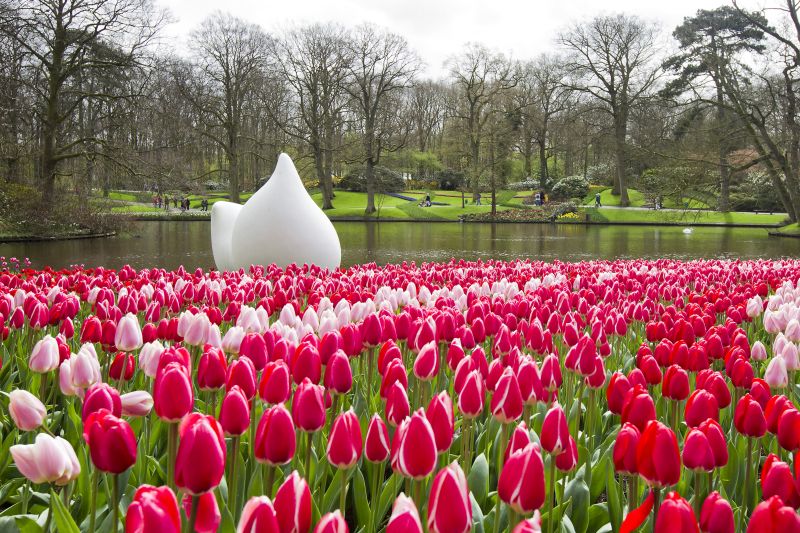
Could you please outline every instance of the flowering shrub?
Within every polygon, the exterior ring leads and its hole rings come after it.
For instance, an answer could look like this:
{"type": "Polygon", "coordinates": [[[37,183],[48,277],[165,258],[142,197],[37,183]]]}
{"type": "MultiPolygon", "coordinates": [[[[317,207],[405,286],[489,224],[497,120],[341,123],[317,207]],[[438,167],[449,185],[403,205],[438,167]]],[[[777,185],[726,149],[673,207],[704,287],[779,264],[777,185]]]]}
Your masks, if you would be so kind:
{"type": "Polygon", "coordinates": [[[445,263],[358,266],[330,272],[313,267],[253,267],[247,272],[82,269],[1,271],[0,276],[0,329],[3,385],[0,496],[4,519],[24,530],[148,531],[413,531],[601,531],[654,531],[764,532],[800,530],[797,453],[800,449],[797,372],[800,367],[800,261],[634,261],[563,263],[452,261],[445,263]]]}

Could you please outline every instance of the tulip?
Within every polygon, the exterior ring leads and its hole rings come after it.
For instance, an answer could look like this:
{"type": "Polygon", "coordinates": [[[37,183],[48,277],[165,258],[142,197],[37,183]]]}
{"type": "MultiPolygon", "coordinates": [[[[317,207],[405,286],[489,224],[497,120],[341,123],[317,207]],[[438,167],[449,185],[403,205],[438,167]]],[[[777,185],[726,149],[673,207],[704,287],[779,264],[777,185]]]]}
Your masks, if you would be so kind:
{"type": "Polygon", "coordinates": [[[80,341],[82,343],[95,343],[100,342],[102,333],[102,322],[95,316],[89,315],[84,321],[81,328],[80,341]]]}
{"type": "Polygon", "coordinates": [[[504,452],[504,461],[507,461],[511,454],[523,448],[532,441],[525,423],[522,422],[514,428],[512,432],[504,452]]]}
{"type": "Polygon", "coordinates": [[[263,414],[256,431],[254,451],[257,460],[270,466],[278,466],[288,463],[294,456],[296,448],[296,438],[294,424],[289,413],[281,403],[268,408],[263,414]]]}
{"type": "Polygon", "coordinates": [[[140,417],[144,417],[149,415],[153,407],[154,401],[151,395],[146,391],[135,391],[121,395],[121,411],[123,416],[140,417]]]}
{"type": "Polygon", "coordinates": [[[688,470],[711,472],[716,467],[713,451],[706,435],[698,429],[694,428],[687,433],[685,439],[682,454],[683,463],[688,470]]]}
{"type": "Polygon", "coordinates": [[[326,415],[324,399],[324,390],[321,386],[314,384],[306,377],[299,385],[295,392],[292,404],[292,416],[296,427],[302,431],[309,433],[315,432],[319,430],[324,426],[326,415]]]}
{"type": "Polygon", "coordinates": [[[685,400],[689,395],[689,378],[687,372],[677,365],[672,365],[667,369],[662,382],[662,395],[667,398],[677,401],[685,400]]]}
{"type": "Polygon", "coordinates": [[[771,388],[776,389],[782,389],[788,387],[788,371],[785,361],[782,356],[776,355],[769,362],[764,375],[764,379],[771,388]]]}
{"type": "Polygon", "coordinates": [[[707,419],[719,420],[719,409],[717,401],[714,395],[703,389],[699,389],[694,391],[687,401],[684,412],[685,421],[689,427],[696,427],[701,423],[707,419]]]}
{"type": "Polygon", "coordinates": [[[699,532],[698,525],[693,511],[689,503],[676,492],[669,492],[658,510],[654,529],[654,533],[671,533],[674,531],[679,531],[683,533],[699,532]]]}
{"type": "Polygon", "coordinates": [[[458,408],[461,414],[466,418],[470,419],[475,418],[483,412],[485,392],[483,382],[479,371],[473,370],[468,374],[460,391],[458,397],[458,408]]]}
{"type": "Polygon", "coordinates": [[[763,436],[767,430],[767,423],[762,409],[759,403],[748,393],[743,396],[737,404],[734,416],[734,424],[738,432],[745,436],[759,438],[763,436]]]}
{"type": "Polygon", "coordinates": [[[247,398],[250,399],[254,397],[256,392],[256,370],[254,365],[250,359],[243,356],[231,362],[227,369],[226,384],[227,391],[235,385],[238,385],[242,390],[247,398]]]}
{"type": "Polygon", "coordinates": [[[797,451],[800,447],[800,411],[794,408],[788,408],[779,416],[777,436],[779,445],[790,452],[797,451]]]}
{"type": "Polygon", "coordinates": [[[41,426],[45,419],[47,412],[43,403],[31,393],[25,390],[20,389],[16,389],[9,394],[9,413],[15,425],[22,431],[31,431],[36,429],[41,426]]]}
{"type": "Polygon", "coordinates": [[[249,427],[250,421],[250,405],[248,400],[241,389],[238,385],[234,385],[224,396],[220,409],[219,418],[219,422],[225,434],[229,436],[239,436],[245,433],[249,427]]]}
{"type": "Polygon", "coordinates": [[[792,406],[791,402],[785,395],[775,395],[770,398],[765,408],[765,417],[767,421],[768,430],[774,435],[777,435],[778,429],[778,425],[780,417],[784,411],[792,406]]]}
{"type": "Polygon", "coordinates": [[[777,496],[773,496],[757,505],[749,519],[747,529],[747,533],[779,533],[793,531],[800,531],[800,516],[790,506],[785,506],[783,501],[777,496]]]}
{"type": "Polygon", "coordinates": [[[103,383],[97,383],[88,389],[85,394],[82,410],[82,419],[85,423],[89,416],[93,413],[102,409],[106,409],[115,416],[118,417],[122,415],[121,398],[119,392],[110,385],[103,383]]]}
{"type": "Polygon", "coordinates": [[[134,356],[131,354],[123,352],[119,352],[115,356],[109,368],[109,377],[116,381],[129,381],[133,377],[134,369],[134,356]]]}
{"type": "Polygon", "coordinates": [[[334,467],[342,469],[348,469],[355,465],[361,456],[363,443],[362,435],[358,419],[352,408],[346,412],[339,415],[334,421],[329,437],[326,451],[328,460],[334,467]]]}
{"type": "Polygon", "coordinates": [[[352,369],[347,355],[342,350],[338,350],[331,354],[325,369],[324,380],[325,387],[334,394],[347,394],[352,389],[353,380],[352,369]]]}
{"type": "Polygon", "coordinates": [[[392,469],[404,476],[419,480],[423,479],[433,472],[436,462],[437,455],[434,431],[421,408],[410,417],[404,420],[395,433],[392,445],[391,458],[392,469]]]}
{"type": "Polygon", "coordinates": [[[397,497],[393,505],[392,512],[386,528],[386,533],[423,533],[422,527],[418,511],[413,501],[402,492],[397,497]]]}
{"type": "Polygon", "coordinates": [[[628,391],[632,388],[632,385],[625,375],[619,372],[615,372],[611,377],[607,388],[606,389],[606,397],[609,409],[612,413],[619,415],[622,413],[623,404],[628,391]]]}
{"type": "Polygon", "coordinates": [[[179,363],[171,362],[160,368],[156,375],[153,392],[154,408],[158,417],[167,422],[177,422],[192,411],[194,404],[194,397],[191,376],[188,369],[179,363]]]}
{"type": "Polygon", "coordinates": [[[728,462],[728,450],[726,437],[719,423],[712,419],[708,419],[699,425],[697,429],[704,433],[711,447],[714,459],[716,469],[725,466],[728,462]]]}
{"type": "Polygon", "coordinates": [[[95,467],[102,471],[114,474],[120,474],[128,469],[136,462],[137,450],[137,444],[135,436],[130,426],[126,421],[119,418],[106,409],[101,409],[90,414],[84,423],[84,437],[89,448],[90,456],[95,467]]]}
{"type": "Polygon", "coordinates": [[[46,483],[53,483],[62,486],[77,478],[80,473],[80,466],[73,448],[67,441],[60,437],[52,437],[46,433],[39,433],[36,437],[33,444],[25,445],[18,444],[10,447],[9,451],[17,469],[23,476],[35,484],[46,483]]]}
{"type": "Polygon", "coordinates": [[[559,404],[556,403],[549,409],[544,418],[542,426],[541,439],[541,444],[543,449],[552,455],[558,455],[566,449],[569,441],[569,431],[565,413],[559,404]]]}
{"type": "Polygon", "coordinates": [[[28,361],[28,366],[33,372],[40,373],[46,373],[56,369],[60,363],[59,350],[57,341],[51,335],[47,335],[35,343],[28,361]]]}
{"type": "Polygon", "coordinates": [[[306,533],[310,530],[312,510],[311,494],[306,480],[299,476],[298,471],[293,471],[285,480],[278,490],[274,500],[274,505],[280,533],[306,533]]]}
{"type": "Polygon", "coordinates": [[[184,418],[180,425],[180,438],[175,465],[175,483],[182,489],[192,495],[199,495],[214,489],[220,482],[224,472],[226,457],[226,450],[222,428],[219,423],[213,417],[196,413],[192,413],[184,418]]]}
{"type": "Polygon", "coordinates": [[[636,462],[639,474],[651,485],[658,488],[677,484],[680,478],[681,464],[681,459],[676,437],[672,430],[660,422],[653,420],[648,423],[637,445],[636,462]]]}
{"type": "Polygon", "coordinates": [[[193,346],[202,346],[207,343],[209,335],[209,331],[211,324],[206,314],[201,312],[194,316],[183,335],[184,343],[193,346]]]}
{"type": "Polygon", "coordinates": [[[779,496],[784,503],[796,509],[800,506],[800,494],[794,478],[792,470],[789,465],[784,462],[779,460],[777,456],[773,454],[769,454],[762,469],[761,476],[761,484],[763,497],[768,498],[772,496],[779,496]]]}
{"type": "Polygon", "coordinates": [[[730,503],[724,499],[715,491],[708,495],[703,504],[700,515],[700,530],[704,533],[734,533],[735,529],[733,512],[730,503]]]}
{"type": "Polygon", "coordinates": [[[656,419],[655,405],[651,396],[648,394],[646,389],[640,385],[635,385],[628,393],[624,402],[621,416],[621,420],[623,424],[627,422],[635,425],[641,431],[643,432],[648,422],[656,419]]]}
{"type": "Polygon", "coordinates": [[[183,499],[183,506],[186,516],[190,518],[190,522],[193,526],[193,531],[197,533],[217,533],[221,520],[221,516],[216,498],[213,492],[208,492],[198,496],[193,496],[186,494],[183,499]]]}
{"type": "Polygon", "coordinates": [[[389,424],[396,427],[402,423],[408,416],[410,412],[410,406],[406,391],[404,387],[398,382],[396,382],[387,390],[385,410],[385,417],[389,424]]]}
{"type": "Polygon", "coordinates": [[[638,444],[640,437],[640,433],[637,427],[629,423],[625,423],[619,431],[616,438],[613,450],[613,460],[616,471],[633,475],[637,474],[636,453],[638,444]]]}
{"type": "Polygon", "coordinates": [[[290,375],[288,365],[282,360],[268,362],[263,370],[259,386],[259,396],[265,403],[273,405],[282,403],[288,401],[291,392],[290,375]]]}
{"type": "Polygon", "coordinates": [[[431,381],[439,374],[439,358],[438,349],[435,341],[430,341],[421,347],[414,361],[413,367],[413,371],[418,380],[425,381],[431,381]]]}
{"type": "Polygon", "coordinates": [[[432,533],[465,533],[470,531],[472,524],[472,507],[469,496],[470,493],[465,475],[457,462],[453,462],[437,473],[431,486],[428,504],[428,510],[427,529],[432,533]]]}
{"type": "Polygon", "coordinates": [[[498,494],[501,500],[511,507],[516,513],[529,513],[543,506],[545,495],[544,467],[540,452],[536,444],[530,443],[522,449],[513,453],[503,467],[498,482],[498,494]]]}
{"type": "Polygon", "coordinates": [[[503,424],[507,424],[516,420],[522,415],[523,409],[523,402],[519,385],[516,376],[511,368],[506,368],[499,380],[492,398],[490,408],[493,416],[503,424]]]}
{"type": "Polygon", "coordinates": [[[138,321],[135,315],[128,313],[118,321],[114,336],[114,344],[118,350],[125,352],[137,350],[142,347],[143,343],[142,331],[138,321]]]}
{"type": "Polygon", "coordinates": [[[368,428],[366,437],[364,454],[366,459],[373,463],[381,463],[388,459],[391,449],[387,427],[378,414],[374,414],[370,421],[368,428]]]}
{"type": "Polygon", "coordinates": [[[101,371],[99,362],[93,344],[86,344],[81,347],[77,353],[73,355],[66,361],[62,363],[62,369],[65,362],[69,365],[69,373],[72,388],[77,389],[85,389],[101,381],[101,371]]]}
{"type": "Polygon", "coordinates": [[[555,457],[555,466],[561,471],[566,473],[572,471],[577,465],[578,457],[577,442],[570,436],[568,440],[568,445],[562,452],[555,457]]]}
{"type": "Polygon", "coordinates": [[[321,517],[321,518],[314,530],[314,533],[350,533],[346,522],[340,510],[336,510],[321,517]]]}
{"type": "Polygon", "coordinates": [[[167,486],[157,487],[145,484],[140,486],[136,491],[132,501],[128,507],[125,523],[125,533],[146,533],[152,531],[156,531],[168,533],[181,533],[181,519],[176,497],[172,490],[167,486]]]}
{"type": "Polygon", "coordinates": [[[275,509],[269,498],[265,496],[254,496],[248,500],[243,509],[236,533],[271,533],[280,531],[275,509]]]}
{"type": "Polygon", "coordinates": [[[245,338],[245,332],[243,328],[236,326],[232,326],[225,334],[221,341],[221,349],[226,353],[235,354],[239,354],[243,339],[245,338]]]}
{"type": "Polygon", "coordinates": [[[227,361],[225,355],[222,350],[212,347],[208,347],[199,358],[197,370],[197,381],[199,389],[205,391],[213,391],[221,388],[225,385],[227,373],[227,361]]]}
{"type": "Polygon", "coordinates": [[[434,432],[437,450],[440,454],[448,451],[452,443],[454,436],[454,418],[452,402],[447,392],[443,391],[431,399],[426,411],[426,416],[434,432]]]}
{"type": "Polygon", "coordinates": [[[538,510],[534,512],[533,517],[524,520],[518,523],[514,528],[512,533],[541,533],[541,516],[538,510]]]}
{"type": "Polygon", "coordinates": [[[158,370],[161,357],[164,351],[164,348],[159,341],[153,341],[144,344],[139,353],[139,366],[147,377],[155,378],[158,370]]]}

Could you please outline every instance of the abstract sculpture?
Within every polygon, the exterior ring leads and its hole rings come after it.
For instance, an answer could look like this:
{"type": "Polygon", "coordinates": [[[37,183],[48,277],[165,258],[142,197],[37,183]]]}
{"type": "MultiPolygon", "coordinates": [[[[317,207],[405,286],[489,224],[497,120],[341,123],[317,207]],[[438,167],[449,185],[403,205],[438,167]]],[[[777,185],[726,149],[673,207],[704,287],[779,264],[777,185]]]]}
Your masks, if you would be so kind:
{"type": "Polygon", "coordinates": [[[337,233],[331,222],[308,194],[290,157],[282,152],[271,178],[243,205],[222,201],[214,203],[211,214],[211,234],[214,259],[219,270],[236,270],[254,265],[266,265],[274,263],[283,268],[290,264],[313,264],[330,269],[336,269],[341,263],[341,247],[337,233]]]}

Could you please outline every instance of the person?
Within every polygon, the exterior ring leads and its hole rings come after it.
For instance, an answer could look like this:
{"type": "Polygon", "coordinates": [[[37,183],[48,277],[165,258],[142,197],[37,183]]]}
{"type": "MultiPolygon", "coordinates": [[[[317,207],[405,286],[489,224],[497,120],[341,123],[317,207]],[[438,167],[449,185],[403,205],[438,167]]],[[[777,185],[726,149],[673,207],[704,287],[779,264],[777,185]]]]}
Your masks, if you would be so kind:
{"type": "Polygon", "coordinates": [[[169,209],[169,205],[170,201],[169,197],[165,195],[164,200],[164,207],[165,211],[168,211],[169,209]]]}
{"type": "Polygon", "coordinates": [[[599,192],[597,192],[595,196],[595,206],[596,208],[600,208],[601,206],[601,196],[599,192]]]}
{"type": "Polygon", "coordinates": [[[173,197],[173,202],[174,208],[178,209],[178,199],[176,196],[174,199],[173,197]]]}
{"type": "Polygon", "coordinates": [[[482,205],[481,200],[481,194],[477,192],[476,197],[475,205],[482,205]]]}
{"type": "Polygon", "coordinates": [[[425,202],[425,207],[431,207],[431,198],[429,193],[426,193],[425,202]]]}
{"type": "Polygon", "coordinates": [[[536,192],[535,194],[534,203],[535,205],[540,206],[542,205],[541,193],[540,192],[536,192]]]}

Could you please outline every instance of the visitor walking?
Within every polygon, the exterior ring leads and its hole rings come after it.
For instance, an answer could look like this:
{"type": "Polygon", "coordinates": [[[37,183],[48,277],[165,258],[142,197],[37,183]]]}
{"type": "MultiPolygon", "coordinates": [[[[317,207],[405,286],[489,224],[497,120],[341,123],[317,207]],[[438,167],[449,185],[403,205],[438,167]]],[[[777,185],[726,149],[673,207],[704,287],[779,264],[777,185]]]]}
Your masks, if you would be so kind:
{"type": "Polygon", "coordinates": [[[601,204],[601,196],[599,192],[597,192],[595,196],[595,207],[598,208],[602,207],[601,204]]]}
{"type": "Polygon", "coordinates": [[[476,197],[475,205],[482,205],[481,200],[481,194],[477,192],[476,197]]]}
{"type": "Polygon", "coordinates": [[[167,211],[169,210],[169,206],[170,200],[168,196],[165,196],[164,199],[164,207],[165,211],[167,211]]]}

